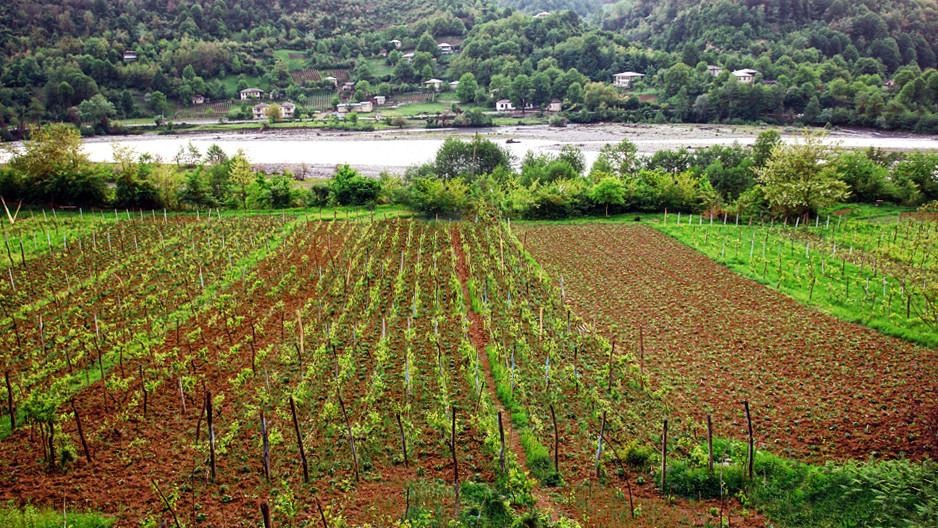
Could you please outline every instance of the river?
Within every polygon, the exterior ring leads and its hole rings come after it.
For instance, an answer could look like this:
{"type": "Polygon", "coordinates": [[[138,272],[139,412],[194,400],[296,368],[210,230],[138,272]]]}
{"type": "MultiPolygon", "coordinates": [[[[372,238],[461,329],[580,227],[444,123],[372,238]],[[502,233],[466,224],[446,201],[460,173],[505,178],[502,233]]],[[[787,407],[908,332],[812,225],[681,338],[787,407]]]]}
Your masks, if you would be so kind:
{"type": "MultiPolygon", "coordinates": [[[[635,143],[640,153],[648,155],[656,151],[683,148],[702,148],[715,145],[752,144],[764,128],[741,126],[705,125],[649,125],[601,124],[597,125],[573,125],[563,128],[540,126],[516,126],[474,130],[458,129],[431,130],[413,129],[366,132],[317,132],[313,130],[257,131],[231,133],[125,136],[86,139],[83,146],[92,161],[107,162],[112,160],[112,144],[116,143],[169,161],[190,144],[203,153],[214,143],[230,155],[242,149],[252,163],[270,168],[285,167],[304,170],[307,176],[329,176],[337,165],[347,163],[368,175],[376,175],[384,170],[401,174],[407,167],[430,161],[447,136],[468,140],[475,134],[505,146],[520,160],[529,150],[538,153],[558,153],[564,145],[574,145],[582,151],[588,166],[595,160],[602,146],[626,138],[635,143]]],[[[938,151],[938,137],[868,131],[836,130],[823,140],[848,148],[875,147],[888,150],[911,150],[938,151]]],[[[792,129],[778,129],[785,141],[799,141],[799,131],[792,129]]]]}

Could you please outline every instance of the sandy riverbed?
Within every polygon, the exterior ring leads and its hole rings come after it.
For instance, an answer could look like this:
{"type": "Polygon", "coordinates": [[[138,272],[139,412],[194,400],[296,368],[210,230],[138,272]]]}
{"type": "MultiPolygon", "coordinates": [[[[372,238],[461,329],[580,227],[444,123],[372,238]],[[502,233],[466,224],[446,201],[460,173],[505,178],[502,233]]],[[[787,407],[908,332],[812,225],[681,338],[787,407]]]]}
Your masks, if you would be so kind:
{"type": "MultiPolygon", "coordinates": [[[[620,142],[624,137],[635,143],[641,154],[681,148],[703,148],[714,145],[751,144],[765,128],[750,126],[692,125],[594,124],[554,128],[544,125],[470,129],[410,129],[367,132],[326,132],[308,129],[197,134],[126,136],[87,139],[84,145],[93,161],[111,161],[111,143],[116,142],[170,161],[180,149],[191,143],[203,153],[211,144],[217,144],[230,155],[242,148],[254,164],[271,169],[288,168],[296,172],[304,172],[309,177],[326,177],[333,173],[337,165],[348,163],[364,174],[376,176],[382,171],[402,173],[407,167],[429,161],[446,138],[451,136],[466,140],[476,135],[506,145],[519,159],[530,149],[538,153],[556,153],[565,145],[574,145],[583,152],[588,164],[594,162],[603,144],[620,142]]],[[[938,151],[938,137],[864,130],[835,130],[825,140],[847,148],[876,147],[891,150],[919,150],[938,151]]],[[[786,141],[797,141],[800,132],[793,128],[776,128],[786,141]]]]}

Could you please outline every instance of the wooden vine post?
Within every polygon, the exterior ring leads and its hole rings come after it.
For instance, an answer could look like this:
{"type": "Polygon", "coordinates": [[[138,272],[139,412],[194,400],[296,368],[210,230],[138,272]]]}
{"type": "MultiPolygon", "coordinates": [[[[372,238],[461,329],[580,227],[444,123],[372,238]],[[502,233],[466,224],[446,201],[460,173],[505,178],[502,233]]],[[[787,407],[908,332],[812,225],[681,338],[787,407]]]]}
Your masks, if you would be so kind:
{"type": "Polygon", "coordinates": [[[210,391],[206,391],[206,398],[205,402],[207,419],[208,437],[210,449],[211,476],[213,480],[216,478],[216,463],[215,442],[215,438],[213,424],[213,410],[212,408],[213,404],[210,391]]]}
{"type": "Polygon", "coordinates": [[[598,479],[601,474],[601,460],[603,440],[605,432],[606,418],[606,411],[604,411],[602,416],[601,427],[598,442],[598,446],[596,456],[596,475],[598,479]]]}
{"type": "Polygon", "coordinates": [[[458,463],[456,452],[456,439],[455,435],[456,429],[456,415],[457,411],[456,406],[452,406],[452,417],[451,448],[453,460],[454,476],[455,501],[454,514],[454,520],[458,521],[459,509],[459,486],[458,463]]]}
{"type": "Polygon", "coordinates": [[[709,412],[707,416],[708,448],[708,471],[712,473],[713,471],[713,445],[712,422],[711,415],[709,412]]]}
{"type": "Polygon", "coordinates": [[[270,480],[270,467],[269,444],[269,440],[265,417],[263,410],[260,410],[260,422],[262,435],[263,449],[263,466],[265,479],[270,480]]]}
{"type": "Polygon", "coordinates": [[[75,418],[77,429],[82,445],[84,453],[89,464],[93,463],[90,451],[88,447],[81,423],[78,411],[76,406],[74,400],[71,400],[71,403],[75,418]]]}
{"type": "Polygon", "coordinates": [[[16,426],[15,409],[13,403],[13,394],[11,386],[10,377],[8,370],[5,374],[5,381],[8,394],[8,409],[10,420],[11,431],[15,430],[16,426]]]}
{"type": "Polygon", "coordinates": [[[267,528],[271,528],[270,511],[268,503],[262,502],[260,505],[260,510],[262,515],[264,527],[267,528]]]}
{"type": "Polygon", "coordinates": [[[641,325],[639,328],[640,360],[640,386],[643,391],[644,389],[644,356],[643,333],[643,328],[641,325]]]}
{"type": "Polygon", "coordinates": [[[551,417],[552,419],[554,434],[554,464],[555,472],[559,473],[559,440],[557,424],[554,407],[553,404],[550,404],[551,417]]]}
{"type": "Polygon", "coordinates": [[[301,313],[299,309],[296,310],[299,333],[299,343],[298,356],[299,364],[301,371],[303,368],[303,357],[305,353],[304,344],[304,330],[302,318],[301,313]]]}
{"type": "Polygon", "coordinates": [[[502,411],[498,411],[497,415],[498,417],[498,423],[500,444],[499,457],[499,461],[502,473],[506,473],[505,445],[505,440],[503,424],[502,417],[502,411]]]}
{"type": "Polygon", "coordinates": [[[613,359],[616,343],[613,339],[609,355],[608,364],[609,373],[608,376],[608,388],[611,396],[613,387],[613,359]]]}
{"type": "Polygon", "coordinates": [[[295,403],[292,394],[290,397],[290,404],[293,422],[298,442],[302,466],[303,471],[304,483],[309,483],[309,478],[307,460],[304,448],[302,435],[299,426],[295,408],[295,403]]]}
{"type": "Polygon", "coordinates": [[[356,450],[354,438],[350,424],[350,422],[338,385],[337,385],[336,390],[337,396],[339,400],[345,423],[353,459],[353,465],[355,473],[356,483],[360,480],[359,470],[356,450]]]}
{"type": "Polygon", "coordinates": [[[668,421],[666,418],[663,422],[662,446],[661,453],[661,490],[664,494],[666,485],[667,455],[667,443],[668,421]]]}
{"type": "Polygon", "coordinates": [[[745,400],[744,402],[748,431],[748,475],[750,482],[753,478],[754,456],[754,448],[753,431],[751,418],[748,400],[745,400]]]}
{"type": "Polygon", "coordinates": [[[399,428],[400,437],[401,437],[403,457],[405,469],[407,468],[409,464],[407,451],[406,440],[403,427],[401,418],[400,413],[396,413],[396,418],[399,428]]]}

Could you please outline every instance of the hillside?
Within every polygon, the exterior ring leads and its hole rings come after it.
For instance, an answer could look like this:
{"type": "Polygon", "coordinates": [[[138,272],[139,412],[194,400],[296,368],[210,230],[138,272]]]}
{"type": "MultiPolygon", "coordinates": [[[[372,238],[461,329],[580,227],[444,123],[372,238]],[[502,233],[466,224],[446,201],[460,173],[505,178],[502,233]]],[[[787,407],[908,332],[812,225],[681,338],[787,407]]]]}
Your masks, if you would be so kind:
{"type": "Polygon", "coordinates": [[[814,48],[829,59],[839,54],[849,61],[859,56],[876,57],[891,73],[900,66],[915,62],[923,69],[935,66],[938,41],[938,4],[928,0],[867,0],[855,2],[839,0],[706,0],[702,2],[686,0],[625,0],[605,7],[597,17],[600,27],[622,34],[627,38],[657,49],[676,52],[690,44],[698,48],[757,54],[783,46],[804,49],[814,48]]]}

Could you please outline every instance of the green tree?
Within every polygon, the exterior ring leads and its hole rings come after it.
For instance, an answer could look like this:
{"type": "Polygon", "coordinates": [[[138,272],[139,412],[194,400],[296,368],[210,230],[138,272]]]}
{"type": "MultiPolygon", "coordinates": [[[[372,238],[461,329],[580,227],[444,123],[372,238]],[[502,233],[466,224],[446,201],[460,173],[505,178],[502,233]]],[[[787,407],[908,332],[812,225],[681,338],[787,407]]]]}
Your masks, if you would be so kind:
{"type": "Polygon", "coordinates": [[[602,147],[598,156],[591,169],[591,174],[601,173],[612,174],[621,178],[632,175],[637,171],[639,164],[636,145],[627,139],[623,139],[619,144],[607,144],[602,147]]]}
{"type": "Polygon", "coordinates": [[[478,90],[478,86],[475,77],[472,73],[467,72],[460,77],[456,91],[456,95],[459,101],[463,103],[469,103],[474,101],[478,90]]]}
{"type": "Polygon", "coordinates": [[[849,196],[848,185],[838,178],[835,169],[827,162],[833,152],[824,142],[824,135],[820,133],[806,133],[798,143],[779,143],[772,151],[771,159],[761,168],[756,171],[766,199],[774,212],[790,218],[806,214],[816,214],[820,209],[834,204],[849,196]]]}
{"type": "Polygon", "coordinates": [[[248,188],[255,179],[255,174],[244,152],[240,149],[237,154],[231,159],[229,181],[231,188],[231,193],[240,201],[240,205],[247,210],[248,188]]]}
{"type": "Polygon", "coordinates": [[[500,166],[505,167],[511,167],[511,155],[509,151],[489,140],[480,138],[476,136],[472,141],[464,142],[449,136],[437,152],[433,166],[437,177],[444,179],[451,179],[461,176],[466,176],[470,180],[479,175],[490,173],[500,166]]]}
{"type": "Polygon", "coordinates": [[[99,124],[107,130],[109,123],[108,119],[116,114],[116,110],[114,104],[109,101],[101,94],[97,94],[90,99],[81,102],[78,108],[82,121],[99,124]]]}
{"type": "Polygon", "coordinates": [[[168,110],[168,103],[165,94],[159,91],[155,91],[150,94],[150,99],[148,105],[155,115],[165,115],[168,110]]]}
{"type": "Polygon", "coordinates": [[[774,148],[781,143],[781,136],[776,130],[767,130],[760,133],[752,147],[753,155],[753,161],[756,168],[764,167],[767,162],[771,159],[772,152],[774,148]]]}
{"type": "Polygon", "coordinates": [[[0,148],[5,149],[10,157],[9,166],[21,178],[26,198],[33,201],[77,205],[104,205],[106,198],[106,187],[102,174],[94,170],[83,150],[80,133],[76,129],[63,123],[40,126],[32,132],[29,139],[20,146],[13,143],[1,143],[0,148]]]}
{"type": "Polygon", "coordinates": [[[282,111],[280,105],[277,103],[271,103],[264,111],[265,115],[271,122],[275,122],[279,121],[282,117],[282,111]]]}
{"type": "Polygon", "coordinates": [[[337,203],[341,205],[364,205],[375,202],[381,191],[381,185],[378,180],[362,176],[358,171],[345,164],[337,169],[329,183],[329,188],[337,203]]]}
{"type": "Polygon", "coordinates": [[[429,32],[425,32],[418,41],[416,48],[416,52],[422,52],[429,53],[434,57],[439,57],[441,53],[437,43],[429,32]]]}
{"type": "Polygon", "coordinates": [[[584,100],[586,107],[590,110],[595,110],[601,107],[614,107],[618,101],[618,95],[614,87],[605,83],[595,82],[590,82],[585,85],[584,90],[584,100]]]}
{"type": "Polygon", "coordinates": [[[596,204],[605,206],[605,216],[609,217],[609,205],[623,205],[626,193],[626,188],[621,180],[611,175],[606,175],[601,177],[600,181],[590,190],[589,195],[590,199],[596,204]]]}
{"type": "Polygon", "coordinates": [[[878,199],[885,199],[889,170],[884,166],[871,159],[863,152],[847,152],[841,154],[834,159],[831,164],[837,176],[848,185],[850,192],[850,201],[867,203],[871,203],[878,199]]]}
{"type": "Polygon", "coordinates": [[[525,106],[530,101],[531,83],[530,79],[527,75],[521,74],[515,77],[511,82],[508,92],[510,101],[514,107],[523,111],[525,106]]]}

